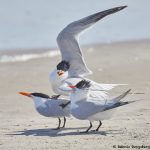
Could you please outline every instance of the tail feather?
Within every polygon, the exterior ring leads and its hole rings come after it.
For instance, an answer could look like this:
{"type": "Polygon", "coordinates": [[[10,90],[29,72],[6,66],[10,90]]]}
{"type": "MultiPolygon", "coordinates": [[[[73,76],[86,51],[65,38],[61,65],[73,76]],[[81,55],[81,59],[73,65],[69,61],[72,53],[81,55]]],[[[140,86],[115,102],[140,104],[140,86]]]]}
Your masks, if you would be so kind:
{"type": "Polygon", "coordinates": [[[120,100],[121,100],[126,96],[128,95],[131,90],[130,88],[129,90],[128,90],[122,94],[117,97],[114,98],[108,101],[107,100],[107,105],[105,109],[104,110],[104,111],[107,110],[114,108],[119,107],[123,105],[129,104],[131,102],[120,102],[120,100]]]}
{"type": "Polygon", "coordinates": [[[130,88],[129,90],[125,92],[119,96],[112,99],[112,100],[114,104],[118,102],[124,98],[124,97],[128,95],[131,90],[130,88]]]}
{"type": "Polygon", "coordinates": [[[137,101],[128,101],[126,102],[119,102],[115,104],[112,106],[110,106],[104,109],[104,111],[116,108],[122,106],[135,102],[137,101]]]}

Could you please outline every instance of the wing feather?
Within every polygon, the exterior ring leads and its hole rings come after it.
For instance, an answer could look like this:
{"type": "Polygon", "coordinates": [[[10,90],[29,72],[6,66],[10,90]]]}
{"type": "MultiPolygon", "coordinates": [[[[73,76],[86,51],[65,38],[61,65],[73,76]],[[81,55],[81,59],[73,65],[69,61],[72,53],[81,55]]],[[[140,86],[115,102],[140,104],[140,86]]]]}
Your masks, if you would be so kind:
{"type": "Polygon", "coordinates": [[[127,6],[120,6],[122,7],[117,7],[100,12],[94,14],[79,20],[71,23],[65,28],[60,32],[57,38],[57,42],[62,56],[62,60],[65,60],[69,62],[70,64],[69,75],[72,76],[84,76],[92,73],[88,68],[84,60],[81,49],[80,48],[78,42],[78,38],[81,33],[93,25],[98,21],[104,17],[111,14],[121,10],[125,8],[127,6]]]}

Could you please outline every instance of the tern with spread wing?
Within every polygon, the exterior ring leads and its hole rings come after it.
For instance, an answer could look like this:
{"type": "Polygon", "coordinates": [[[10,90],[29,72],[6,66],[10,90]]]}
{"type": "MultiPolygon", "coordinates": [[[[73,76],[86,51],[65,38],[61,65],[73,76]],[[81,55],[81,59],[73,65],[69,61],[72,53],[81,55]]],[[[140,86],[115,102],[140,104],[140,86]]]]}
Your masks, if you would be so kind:
{"type": "Polygon", "coordinates": [[[20,92],[20,94],[31,98],[33,99],[35,106],[36,109],[39,114],[46,117],[51,117],[58,118],[59,122],[59,124],[57,128],[55,129],[60,129],[61,127],[60,128],[61,123],[61,119],[60,118],[64,117],[64,122],[62,128],[64,128],[66,123],[66,117],[70,117],[70,108],[68,101],[69,100],[63,99],[58,99],[58,95],[57,97],[49,97],[48,95],[41,93],[32,93],[24,92],[20,92]],[[62,104],[66,106],[65,108],[60,107],[61,104],[62,106],[62,104]]]}
{"type": "MultiPolygon", "coordinates": [[[[88,132],[92,127],[92,122],[95,121],[99,121],[99,124],[96,130],[97,132],[102,124],[102,120],[104,120],[109,119],[112,115],[115,109],[116,108],[130,103],[135,101],[123,102],[119,101],[121,100],[131,91],[129,90],[125,92],[119,96],[114,98],[111,98],[104,94],[103,92],[99,91],[91,91],[90,88],[91,84],[90,81],[84,80],[82,80],[74,86],[73,85],[68,88],[68,91],[72,92],[71,93],[70,96],[71,104],[70,108],[71,110],[71,114],[76,118],[82,120],[88,120],[90,121],[90,125],[88,129],[84,132],[88,132]],[[71,91],[70,89],[71,87],[71,91]]],[[[65,90],[67,90],[67,88],[66,89],[64,89],[65,90]]],[[[62,89],[63,91],[63,87],[62,89]]]]}
{"type": "MultiPolygon", "coordinates": [[[[92,72],[90,71],[85,63],[83,56],[78,43],[78,39],[82,32],[91,27],[97,22],[106,16],[117,12],[127,7],[128,6],[120,6],[122,7],[117,7],[113,8],[100,12],[94,14],[79,20],[71,23],[60,32],[57,38],[57,42],[61,53],[62,60],[57,66],[51,73],[50,76],[50,80],[52,87],[53,91],[57,94],[64,95],[69,95],[68,91],[62,91],[59,87],[63,84],[66,79],[70,80],[64,83],[67,84],[71,82],[75,83],[74,84],[80,81],[87,75],[91,74],[92,72]]],[[[94,82],[94,81],[90,81],[94,88],[102,90],[109,90],[118,85],[116,84],[100,84],[94,82]]]]}

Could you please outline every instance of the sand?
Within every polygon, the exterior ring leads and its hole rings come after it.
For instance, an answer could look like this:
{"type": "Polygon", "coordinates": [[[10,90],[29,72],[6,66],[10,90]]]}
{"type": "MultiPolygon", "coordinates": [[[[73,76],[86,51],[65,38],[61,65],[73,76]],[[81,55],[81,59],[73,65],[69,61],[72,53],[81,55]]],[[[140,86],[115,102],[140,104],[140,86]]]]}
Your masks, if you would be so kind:
{"type": "MultiPolygon", "coordinates": [[[[131,88],[133,94],[128,95],[125,100],[139,100],[138,102],[130,104],[130,105],[118,108],[112,119],[104,121],[99,133],[91,132],[87,134],[82,134],[78,131],[84,131],[89,125],[89,121],[83,121],[72,118],[67,119],[66,128],[61,130],[52,130],[57,126],[58,122],[57,119],[42,117],[35,111],[33,103],[31,99],[22,96],[18,94],[19,91],[38,92],[42,92],[52,96],[53,93],[50,84],[48,80],[49,79],[48,74],[53,69],[60,59],[60,56],[56,56],[52,58],[46,58],[36,59],[25,62],[4,63],[0,63],[0,150],[39,150],[43,149],[58,150],[68,150],[66,149],[74,150],[78,149],[87,150],[95,149],[96,150],[105,149],[109,150],[114,149],[136,149],[140,148],[131,146],[149,146],[140,149],[150,149],[150,74],[150,43],[149,39],[144,41],[126,42],[110,44],[100,44],[83,47],[83,52],[88,65],[94,74],[88,77],[100,83],[126,83],[130,84],[126,88],[131,88]],[[124,148],[119,148],[120,145],[124,148]]],[[[121,87],[116,94],[122,91],[121,87]]],[[[97,122],[94,123],[94,129],[97,125],[97,122]]]]}

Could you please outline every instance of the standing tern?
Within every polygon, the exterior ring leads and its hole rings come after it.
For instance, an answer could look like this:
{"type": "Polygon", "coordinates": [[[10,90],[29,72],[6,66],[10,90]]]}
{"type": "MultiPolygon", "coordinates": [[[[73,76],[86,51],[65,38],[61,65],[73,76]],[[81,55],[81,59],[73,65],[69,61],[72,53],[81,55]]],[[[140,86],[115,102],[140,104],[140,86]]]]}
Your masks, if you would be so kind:
{"type": "MultiPolygon", "coordinates": [[[[50,80],[52,87],[53,91],[57,94],[63,95],[67,95],[70,94],[66,91],[61,90],[59,87],[63,84],[66,79],[71,78],[71,83],[74,82],[78,82],[82,80],[84,76],[88,75],[92,73],[88,68],[85,62],[83,57],[82,52],[79,46],[78,41],[79,36],[87,29],[91,27],[97,22],[106,16],[117,12],[127,7],[128,6],[122,6],[113,8],[100,12],[99,12],[71,23],[60,32],[57,38],[57,42],[61,53],[62,60],[57,66],[51,73],[50,76],[50,80]]],[[[102,90],[109,90],[118,85],[116,84],[98,84],[94,82],[93,81],[94,86],[98,87],[102,90]]]]}
{"type": "Polygon", "coordinates": [[[70,117],[70,106],[65,103],[68,103],[69,105],[68,100],[64,99],[58,99],[58,97],[54,97],[50,98],[48,95],[41,93],[32,93],[22,92],[18,92],[22,95],[32,98],[34,102],[35,107],[38,113],[42,115],[43,116],[47,117],[51,117],[58,118],[59,122],[58,127],[55,129],[60,129],[61,127],[60,128],[61,123],[61,119],[60,118],[64,117],[64,122],[62,128],[64,128],[66,123],[66,117],[70,117]],[[64,104],[68,107],[62,108],[59,106],[63,104],[64,104]]]}
{"type": "Polygon", "coordinates": [[[108,96],[104,95],[102,96],[103,93],[100,91],[92,91],[89,89],[91,85],[90,81],[82,80],[74,86],[75,85],[70,86],[70,88],[67,89],[71,91],[71,92],[70,96],[71,104],[70,108],[71,110],[71,114],[76,118],[82,120],[88,120],[90,121],[90,125],[88,129],[84,132],[88,132],[92,127],[92,122],[95,121],[99,121],[99,124],[96,130],[94,131],[98,131],[103,122],[100,121],[104,120],[109,119],[112,115],[115,109],[113,109],[130,103],[135,101],[126,102],[122,102],[119,100],[122,100],[128,93],[129,95],[130,89],[119,96],[114,98],[109,98],[108,96]],[[96,94],[94,93],[96,92],[96,94]],[[70,89],[71,87],[71,90],[70,89]]]}

